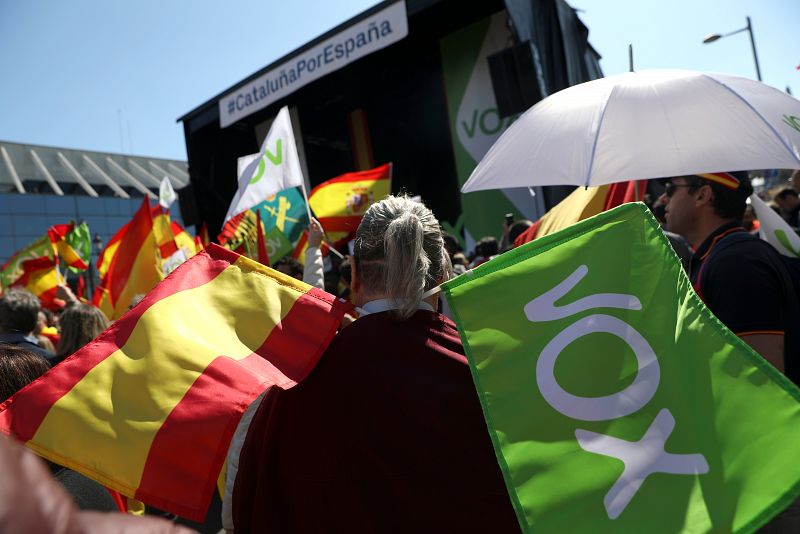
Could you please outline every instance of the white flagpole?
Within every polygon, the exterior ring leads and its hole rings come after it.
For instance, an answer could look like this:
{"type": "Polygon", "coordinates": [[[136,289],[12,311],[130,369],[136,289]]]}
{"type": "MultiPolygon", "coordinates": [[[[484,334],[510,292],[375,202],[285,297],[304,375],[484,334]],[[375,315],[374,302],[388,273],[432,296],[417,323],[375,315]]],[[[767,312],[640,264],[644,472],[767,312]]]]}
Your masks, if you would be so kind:
{"type": "MultiPolygon", "coordinates": [[[[301,188],[305,202],[309,221],[309,225],[313,217],[312,216],[310,210],[310,206],[305,186],[305,180],[302,181],[301,188]]],[[[329,251],[341,259],[344,259],[344,257],[328,240],[323,227],[323,234],[326,238],[322,241],[328,245],[329,251]]]]}
{"type": "Polygon", "coordinates": [[[308,219],[310,224],[312,217],[308,197],[305,185],[305,180],[303,180],[301,184],[301,188],[303,195],[307,212],[308,219]]]}

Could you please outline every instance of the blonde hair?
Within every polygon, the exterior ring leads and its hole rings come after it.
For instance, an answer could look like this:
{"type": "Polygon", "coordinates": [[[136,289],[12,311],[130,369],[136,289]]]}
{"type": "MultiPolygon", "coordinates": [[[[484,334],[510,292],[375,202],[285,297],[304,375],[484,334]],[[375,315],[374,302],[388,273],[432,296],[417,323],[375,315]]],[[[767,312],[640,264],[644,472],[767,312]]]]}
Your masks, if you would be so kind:
{"type": "Polygon", "coordinates": [[[381,292],[392,300],[397,307],[396,312],[401,319],[406,319],[415,313],[425,291],[434,287],[440,279],[450,279],[452,270],[438,221],[430,210],[421,203],[413,201],[405,195],[389,197],[371,206],[364,215],[356,235],[354,253],[359,279],[367,292],[381,292]]]}

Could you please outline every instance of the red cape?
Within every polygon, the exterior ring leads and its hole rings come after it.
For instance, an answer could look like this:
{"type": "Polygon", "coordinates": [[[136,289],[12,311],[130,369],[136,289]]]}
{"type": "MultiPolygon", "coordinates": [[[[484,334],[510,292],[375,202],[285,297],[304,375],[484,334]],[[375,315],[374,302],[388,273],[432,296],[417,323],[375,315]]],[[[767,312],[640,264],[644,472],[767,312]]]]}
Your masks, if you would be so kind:
{"type": "Polygon", "coordinates": [[[365,316],[338,334],[309,378],[288,391],[276,390],[269,393],[255,415],[242,451],[233,497],[233,516],[236,532],[264,531],[285,532],[464,531],[519,532],[519,526],[501,475],[455,325],[446,316],[419,310],[409,321],[397,321],[387,312],[365,316]]]}

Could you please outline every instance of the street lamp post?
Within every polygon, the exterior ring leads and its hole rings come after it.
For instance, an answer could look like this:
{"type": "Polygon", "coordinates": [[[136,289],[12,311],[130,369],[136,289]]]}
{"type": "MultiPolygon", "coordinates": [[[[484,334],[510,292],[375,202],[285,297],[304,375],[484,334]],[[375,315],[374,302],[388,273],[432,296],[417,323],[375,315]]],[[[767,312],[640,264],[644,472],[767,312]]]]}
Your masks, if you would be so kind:
{"type": "Polygon", "coordinates": [[[92,240],[92,253],[90,256],[97,256],[98,259],[93,266],[92,258],[90,257],[89,266],[87,270],[89,280],[89,284],[90,299],[93,295],[97,283],[95,276],[96,269],[99,265],[99,257],[103,247],[103,241],[99,234],[96,234],[92,240]]]}
{"type": "Polygon", "coordinates": [[[706,37],[703,41],[703,43],[708,44],[713,42],[721,38],[747,31],[749,34],[756,71],[758,81],[762,81],[760,69],[752,27],[751,20],[749,16],[745,18],[747,23],[746,27],[724,34],[712,34],[706,37]]]}

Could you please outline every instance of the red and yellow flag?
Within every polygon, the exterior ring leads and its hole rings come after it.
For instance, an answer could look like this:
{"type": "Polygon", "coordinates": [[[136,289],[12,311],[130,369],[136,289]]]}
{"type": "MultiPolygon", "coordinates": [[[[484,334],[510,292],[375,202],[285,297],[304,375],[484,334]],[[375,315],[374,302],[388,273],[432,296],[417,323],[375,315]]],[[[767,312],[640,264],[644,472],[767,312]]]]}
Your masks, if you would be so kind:
{"type": "Polygon", "coordinates": [[[66,283],[64,278],[57,269],[56,262],[53,258],[45,257],[33,259],[25,261],[23,265],[24,271],[22,275],[12,286],[24,288],[39,298],[43,307],[52,310],[61,310],[65,303],[57,298],[57,285],[66,283]]]}
{"type": "Polygon", "coordinates": [[[180,266],[138,305],[91,343],[0,405],[0,431],[17,437],[38,454],[81,473],[127,496],[199,522],[205,515],[232,436],[244,409],[263,391],[271,387],[290,389],[310,373],[335,333],[347,306],[335,297],[213,244],[180,266]]]}
{"type": "Polygon", "coordinates": [[[66,282],[57,267],[58,259],[53,244],[49,235],[45,235],[35,241],[14,254],[10,260],[0,268],[0,285],[4,288],[21,287],[26,289],[39,298],[43,306],[49,309],[57,310],[63,307],[63,301],[59,302],[56,298],[57,286],[66,282]]]}
{"type": "Polygon", "coordinates": [[[391,191],[392,164],[388,163],[379,167],[365,171],[348,173],[324,182],[312,189],[309,195],[309,206],[325,230],[333,246],[339,246],[354,236],[363,215],[372,204],[385,198],[391,191]]]}
{"type": "Polygon", "coordinates": [[[134,296],[147,293],[162,279],[155,252],[157,248],[149,200],[145,197],[142,204],[128,224],[126,230],[116,246],[116,251],[101,282],[93,297],[92,303],[103,311],[109,319],[116,320],[127,311],[134,296]]]}
{"type": "Polygon", "coordinates": [[[104,278],[117,251],[122,240],[130,225],[130,221],[119,229],[111,238],[104,249],[100,254],[98,260],[97,269],[101,280],[104,278]]]}
{"type": "Polygon", "coordinates": [[[91,302],[100,309],[113,321],[125,313],[136,295],[147,293],[169,272],[179,263],[195,254],[196,248],[194,241],[177,223],[172,222],[159,205],[151,208],[149,199],[145,198],[131,220],[114,235],[99,258],[98,269],[101,275],[101,283],[95,291],[91,302]],[[180,250],[180,258],[175,257],[180,250]]]}
{"type": "Polygon", "coordinates": [[[516,246],[558,231],[577,222],[596,215],[602,212],[628,202],[632,202],[643,198],[646,188],[647,180],[615,183],[608,185],[592,187],[578,187],[569,195],[545,214],[514,241],[516,246]]]}
{"type": "Polygon", "coordinates": [[[75,223],[54,225],[49,228],[47,234],[53,246],[56,251],[62,265],[78,270],[84,270],[89,267],[76,249],[68,242],[67,237],[75,229],[75,223]]]}

